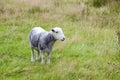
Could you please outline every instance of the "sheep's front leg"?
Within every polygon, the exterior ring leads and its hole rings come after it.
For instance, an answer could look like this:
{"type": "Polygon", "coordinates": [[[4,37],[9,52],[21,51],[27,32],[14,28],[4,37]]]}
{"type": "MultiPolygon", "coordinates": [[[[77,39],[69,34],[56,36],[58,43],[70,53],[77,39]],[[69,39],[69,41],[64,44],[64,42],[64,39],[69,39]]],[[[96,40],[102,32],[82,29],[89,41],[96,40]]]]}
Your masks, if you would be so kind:
{"type": "Polygon", "coordinates": [[[37,51],[36,60],[38,60],[40,59],[40,51],[39,50],[37,51]]]}
{"type": "Polygon", "coordinates": [[[34,62],[35,61],[34,56],[34,51],[32,47],[31,50],[31,61],[34,62]]]}
{"type": "Polygon", "coordinates": [[[50,53],[48,53],[47,62],[47,64],[50,64],[50,55],[51,57],[50,53]]]}
{"type": "Polygon", "coordinates": [[[44,58],[45,60],[44,53],[45,52],[41,51],[41,57],[42,61],[41,59],[41,64],[44,64],[45,63],[44,58]]]}

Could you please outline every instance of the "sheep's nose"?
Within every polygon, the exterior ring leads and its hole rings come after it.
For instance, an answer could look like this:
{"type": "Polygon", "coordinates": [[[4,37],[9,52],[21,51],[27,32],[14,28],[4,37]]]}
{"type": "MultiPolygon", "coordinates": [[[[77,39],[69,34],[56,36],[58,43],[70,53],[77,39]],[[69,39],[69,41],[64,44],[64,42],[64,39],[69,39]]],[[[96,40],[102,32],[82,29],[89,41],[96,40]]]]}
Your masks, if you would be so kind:
{"type": "Polygon", "coordinates": [[[64,41],[66,39],[64,38],[61,40],[64,41]]]}

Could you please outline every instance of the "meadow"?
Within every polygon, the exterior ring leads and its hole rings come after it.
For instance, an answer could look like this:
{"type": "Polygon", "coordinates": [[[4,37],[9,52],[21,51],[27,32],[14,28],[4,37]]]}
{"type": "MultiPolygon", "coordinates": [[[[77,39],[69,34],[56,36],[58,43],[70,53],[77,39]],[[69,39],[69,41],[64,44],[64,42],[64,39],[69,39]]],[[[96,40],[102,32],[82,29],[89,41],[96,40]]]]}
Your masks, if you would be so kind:
{"type": "Polygon", "coordinates": [[[119,7],[120,1],[118,0],[0,0],[0,80],[119,80],[120,76],[120,37],[119,39],[120,34],[116,34],[120,31],[120,5],[119,7]],[[29,31],[36,26],[40,26],[45,29],[49,31],[52,27],[58,26],[62,28],[67,39],[63,42],[59,41],[58,40],[54,46],[51,57],[51,65],[45,64],[44,65],[40,64],[40,60],[35,62],[31,62],[31,51],[29,46],[28,37],[29,31]]]}

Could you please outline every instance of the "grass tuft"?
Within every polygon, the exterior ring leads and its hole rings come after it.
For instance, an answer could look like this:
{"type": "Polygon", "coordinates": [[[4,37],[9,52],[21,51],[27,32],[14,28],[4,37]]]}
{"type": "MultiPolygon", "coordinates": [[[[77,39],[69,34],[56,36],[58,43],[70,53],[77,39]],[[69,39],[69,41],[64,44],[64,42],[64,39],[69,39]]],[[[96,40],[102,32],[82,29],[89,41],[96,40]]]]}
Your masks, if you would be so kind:
{"type": "Polygon", "coordinates": [[[33,13],[31,14],[38,13],[46,13],[47,12],[48,14],[49,10],[48,9],[44,9],[39,7],[40,6],[35,6],[33,7],[29,9],[28,8],[28,13],[33,13]]]}

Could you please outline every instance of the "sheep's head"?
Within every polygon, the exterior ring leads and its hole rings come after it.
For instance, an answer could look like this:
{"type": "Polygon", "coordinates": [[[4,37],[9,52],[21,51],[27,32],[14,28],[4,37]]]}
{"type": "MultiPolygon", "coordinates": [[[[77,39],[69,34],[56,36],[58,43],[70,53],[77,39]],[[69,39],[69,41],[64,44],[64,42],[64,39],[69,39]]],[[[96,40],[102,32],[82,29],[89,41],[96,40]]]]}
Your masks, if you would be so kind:
{"type": "Polygon", "coordinates": [[[57,40],[59,40],[64,41],[65,39],[64,33],[63,32],[61,28],[57,27],[53,28],[52,27],[51,31],[53,35],[53,37],[57,40]]]}

